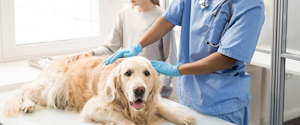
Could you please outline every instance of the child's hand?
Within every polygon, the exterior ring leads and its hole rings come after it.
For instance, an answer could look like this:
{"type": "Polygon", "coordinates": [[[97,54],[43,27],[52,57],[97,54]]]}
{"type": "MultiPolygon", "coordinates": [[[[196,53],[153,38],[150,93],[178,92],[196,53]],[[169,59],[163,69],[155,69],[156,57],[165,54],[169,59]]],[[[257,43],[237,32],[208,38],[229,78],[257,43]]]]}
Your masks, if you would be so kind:
{"type": "Polygon", "coordinates": [[[85,55],[89,55],[94,56],[94,52],[93,51],[89,51],[87,52],[79,53],[68,56],[68,61],[69,63],[77,60],[79,56],[85,55]]]}
{"type": "Polygon", "coordinates": [[[121,49],[117,51],[107,59],[104,61],[105,65],[111,64],[119,58],[122,57],[128,57],[137,56],[142,50],[142,46],[138,43],[133,43],[131,46],[123,49],[121,49]]]}

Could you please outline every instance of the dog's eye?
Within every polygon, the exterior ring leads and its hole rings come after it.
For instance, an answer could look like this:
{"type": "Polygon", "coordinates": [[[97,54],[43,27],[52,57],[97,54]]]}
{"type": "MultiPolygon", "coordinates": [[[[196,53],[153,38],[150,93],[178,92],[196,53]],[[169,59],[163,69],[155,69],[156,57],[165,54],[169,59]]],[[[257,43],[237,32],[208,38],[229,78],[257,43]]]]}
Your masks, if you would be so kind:
{"type": "Polygon", "coordinates": [[[130,76],[131,75],[131,71],[127,71],[125,74],[126,76],[130,76]]]}
{"type": "Polygon", "coordinates": [[[149,76],[151,74],[147,71],[145,71],[145,76],[149,76]]]}

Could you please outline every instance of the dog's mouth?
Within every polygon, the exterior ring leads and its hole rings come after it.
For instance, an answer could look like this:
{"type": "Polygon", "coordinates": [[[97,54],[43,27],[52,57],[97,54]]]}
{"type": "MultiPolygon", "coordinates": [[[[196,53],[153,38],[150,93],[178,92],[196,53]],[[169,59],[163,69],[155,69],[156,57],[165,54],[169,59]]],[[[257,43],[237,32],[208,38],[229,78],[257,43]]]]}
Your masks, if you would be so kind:
{"type": "Polygon", "coordinates": [[[130,105],[134,107],[136,110],[139,110],[143,108],[144,106],[144,101],[140,99],[135,100],[137,101],[131,102],[130,101],[130,105]]]}

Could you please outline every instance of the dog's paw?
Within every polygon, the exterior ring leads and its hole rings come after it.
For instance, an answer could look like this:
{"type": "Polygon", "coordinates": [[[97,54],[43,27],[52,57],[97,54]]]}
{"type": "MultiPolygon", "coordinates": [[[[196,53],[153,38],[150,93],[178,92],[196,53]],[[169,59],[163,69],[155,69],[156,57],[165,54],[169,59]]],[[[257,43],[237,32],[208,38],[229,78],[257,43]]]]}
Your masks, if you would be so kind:
{"type": "Polygon", "coordinates": [[[101,122],[97,122],[97,125],[116,125],[116,123],[115,122],[107,121],[103,121],[101,122]]]}
{"type": "Polygon", "coordinates": [[[180,118],[180,120],[181,124],[186,125],[192,125],[196,124],[197,121],[194,117],[190,116],[185,116],[187,117],[180,118]]]}
{"type": "Polygon", "coordinates": [[[120,125],[137,125],[135,124],[126,124],[120,123],[122,124],[117,124],[120,125]]]}
{"type": "Polygon", "coordinates": [[[116,123],[114,122],[106,122],[105,125],[116,125],[116,123]]]}
{"type": "Polygon", "coordinates": [[[21,106],[21,110],[25,113],[31,113],[38,109],[38,107],[35,103],[31,102],[33,103],[25,103],[21,106]]]}
{"type": "Polygon", "coordinates": [[[131,122],[123,122],[121,123],[117,124],[119,125],[137,125],[135,123],[131,122]]]}
{"type": "Polygon", "coordinates": [[[97,125],[104,125],[100,122],[97,122],[97,125]]]}

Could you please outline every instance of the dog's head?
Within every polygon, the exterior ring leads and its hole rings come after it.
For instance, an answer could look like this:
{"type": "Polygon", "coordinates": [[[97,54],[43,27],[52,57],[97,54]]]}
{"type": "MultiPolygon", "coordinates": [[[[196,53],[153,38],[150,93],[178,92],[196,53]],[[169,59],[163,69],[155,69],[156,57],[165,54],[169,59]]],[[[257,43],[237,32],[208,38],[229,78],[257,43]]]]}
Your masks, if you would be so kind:
{"type": "Polygon", "coordinates": [[[143,57],[142,57],[136,56],[138,57],[132,57],[124,59],[119,65],[110,75],[107,81],[105,88],[105,93],[107,101],[112,102],[116,97],[116,88],[120,88],[122,91],[125,97],[127,102],[135,111],[142,110],[145,105],[146,102],[150,102],[154,101],[155,103],[159,97],[158,90],[159,92],[160,85],[160,81],[158,77],[158,74],[152,66],[149,60],[143,57]]]}

